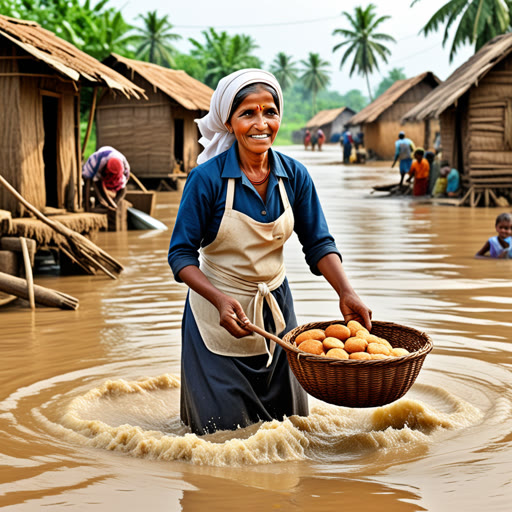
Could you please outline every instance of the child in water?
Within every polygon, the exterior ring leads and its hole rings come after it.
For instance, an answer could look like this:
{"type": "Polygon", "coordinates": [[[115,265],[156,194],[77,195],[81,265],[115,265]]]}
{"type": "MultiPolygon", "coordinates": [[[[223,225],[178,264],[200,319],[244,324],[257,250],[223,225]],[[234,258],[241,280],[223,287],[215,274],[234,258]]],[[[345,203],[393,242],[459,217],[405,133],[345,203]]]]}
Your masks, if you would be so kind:
{"type": "Polygon", "coordinates": [[[497,236],[491,237],[475,255],[476,258],[483,258],[487,257],[496,258],[512,258],[512,216],[508,213],[502,213],[496,217],[495,225],[497,236]],[[489,252],[489,256],[485,256],[487,252],[489,252]]]}

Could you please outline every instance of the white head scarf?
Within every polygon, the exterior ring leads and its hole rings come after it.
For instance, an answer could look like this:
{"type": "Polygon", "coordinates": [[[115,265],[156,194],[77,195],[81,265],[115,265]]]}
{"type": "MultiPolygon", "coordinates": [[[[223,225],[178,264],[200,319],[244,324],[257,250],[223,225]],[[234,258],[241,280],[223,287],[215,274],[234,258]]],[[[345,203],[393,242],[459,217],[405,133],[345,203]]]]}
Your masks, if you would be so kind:
{"type": "Polygon", "coordinates": [[[276,78],[269,72],[262,70],[249,68],[234,72],[220,80],[212,96],[209,113],[201,119],[196,120],[202,136],[199,142],[205,148],[198,157],[197,163],[201,164],[230,148],[235,140],[235,136],[229,132],[225,125],[229,115],[235,95],[244,87],[252,83],[264,83],[270,85],[276,90],[279,100],[278,108],[281,116],[283,111],[283,100],[281,88],[276,78]]]}

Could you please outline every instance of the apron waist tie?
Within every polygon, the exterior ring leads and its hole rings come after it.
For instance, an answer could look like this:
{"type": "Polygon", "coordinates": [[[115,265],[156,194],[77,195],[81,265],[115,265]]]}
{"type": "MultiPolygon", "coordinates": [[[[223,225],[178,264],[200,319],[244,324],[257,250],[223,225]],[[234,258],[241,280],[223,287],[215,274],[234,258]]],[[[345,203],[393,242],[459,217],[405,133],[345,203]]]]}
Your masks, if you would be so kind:
{"type": "MultiPolygon", "coordinates": [[[[284,330],[286,326],[285,319],[277,301],[270,291],[278,288],[284,280],[285,276],[285,269],[283,264],[276,275],[269,282],[251,282],[230,274],[220,267],[206,258],[202,258],[201,269],[212,283],[227,294],[252,296],[253,298],[249,307],[253,312],[251,321],[255,325],[265,330],[263,315],[263,301],[266,300],[272,314],[276,331],[276,335],[284,330]]],[[[270,349],[265,341],[265,350],[268,355],[267,367],[271,364],[276,343],[270,340],[270,349]]],[[[250,318],[250,311],[245,311],[249,318],[250,318]]]]}
{"type": "MultiPolygon", "coordinates": [[[[276,335],[284,330],[286,326],[285,320],[281,310],[275,298],[272,294],[267,284],[263,282],[258,284],[258,291],[255,297],[254,317],[252,321],[255,325],[264,329],[265,329],[263,317],[263,300],[266,300],[272,314],[275,326],[276,335]]],[[[271,364],[275,347],[275,342],[270,339],[270,349],[266,342],[265,344],[265,349],[268,355],[267,367],[271,364]]]]}

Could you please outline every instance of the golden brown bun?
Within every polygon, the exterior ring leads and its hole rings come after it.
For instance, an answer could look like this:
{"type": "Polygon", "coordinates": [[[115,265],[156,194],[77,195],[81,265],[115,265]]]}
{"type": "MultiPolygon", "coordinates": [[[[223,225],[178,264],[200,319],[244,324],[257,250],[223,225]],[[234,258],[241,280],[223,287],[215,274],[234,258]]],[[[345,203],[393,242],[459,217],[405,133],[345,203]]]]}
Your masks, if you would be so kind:
{"type": "Polygon", "coordinates": [[[335,337],[327,337],[322,341],[325,350],[336,349],[343,349],[344,347],[344,343],[339,339],[335,337]]]}
{"type": "Polygon", "coordinates": [[[387,359],[391,356],[389,356],[384,354],[372,354],[370,355],[372,360],[387,359]]]}
{"type": "Polygon", "coordinates": [[[351,337],[346,340],[344,344],[344,348],[348,353],[361,352],[365,352],[367,345],[366,339],[359,337],[351,337]]]}
{"type": "Polygon", "coordinates": [[[311,339],[303,341],[300,345],[300,350],[313,354],[318,355],[322,355],[324,354],[322,342],[317,340],[311,339]]]}
{"type": "Polygon", "coordinates": [[[362,360],[367,360],[371,359],[371,355],[366,352],[354,352],[349,355],[349,359],[362,360]]]}
{"type": "Polygon", "coordinates": [[[369,343],[367,348],[367,352],[370,354],[379,354],[390,355],[390,351],[389,350],[385,345],[378,343],[369,343]]]}
{"type": "Polygon", "coordinates": [[[366,328],[359,323],[358,321],[352,320],[347,323],[347,327],[349,328],[351,335],[352,336],[356,336],[357,332],[361,330],[368,332],[366,328]]]}
{"type": "Polygon", "coordinates": [[[349,359],[349,355],[344,349],[338,348],[333,348],[327,352],[326,356],[331,358],[342,359],[349,359]]]}
{"type": "Polygon", "coordinates": [[[319,329],[314,329],[306,331],[305,331],[300,334],[295,338],[295,342],[298,347],[303,341],[311,339],[322,341],[326,338],[325,332],[323,330],[319,329]]]}
{"type": "Polygon", "coordinates": [[[391,351],[391,355],[397,357],[404,356],[402,355],[407,355],[410,353],[407,349],[401,348],[393,348],[391,351]]]}
{"type": "Polygon", "coordinates": [[[325,333],[326,337],[333,337],[338,339],[344,341],[349,338],[351,334],[350,330],[347,326],[340,324],[332,324],[325,329],[325,333]]]}

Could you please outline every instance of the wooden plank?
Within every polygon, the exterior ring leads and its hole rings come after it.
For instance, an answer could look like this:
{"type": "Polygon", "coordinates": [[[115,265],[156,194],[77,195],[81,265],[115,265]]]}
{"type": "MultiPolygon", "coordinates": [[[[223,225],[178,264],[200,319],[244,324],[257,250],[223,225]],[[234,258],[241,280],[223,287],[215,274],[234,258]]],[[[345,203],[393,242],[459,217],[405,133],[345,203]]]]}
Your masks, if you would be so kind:
{"type": "Polygon", "coordinates": [[[507,103],[505,110],[504,135],[504,145],[507,150],[512,150],[512,102],[508,98],[507,103]]]}
{"type": "MultiPolygon", "coordinates": [[[[471,116],[470,114],[469,118],[470,124],[471,122],[482,123],[502,123],[503,121],[503,116],[495,117],[491,117],[471,116]]],[[[470,126],[470,131],[471,129],[471,124],[470,126]]]]}
{"type": "Polygon", "coordinates": [[[483,100],[473,101],[470,100],[469,104],[471,108],[488,108],[505,107],[507,102],[503,101],[497,101],[491,100],[487,101],[483,100]]]}
{"type": "Polygon", "coordinates": [[[491,124],[479,123],[472,123],[469,128],[470,133],[471,132],[479,131],[488,132],[488,131],[495,132],[503,132],[505,131],[505,127],[503,126],[491,124]]]}
{"type": "Polygon", "coordinates": [[[471,162],[471,166],[476,166],[481,164],[485,164],[489,165],[491,164],[512,165],[512,152],[504,151],[469,151],[469,161],[471,162]]]}
{"type": "Polygon", "coordinates": [[[496,184],[497,186],[506,184],[512,187],[512,177],[500,178],[495,177],[485,178],[477,177],[475,178],[471,178],[471,182],[476,185],[481,184],[496,184]]]}
{"type": "Polygon", "coordinates": [[[512,168],[506,169],[495,169],[497,170],[492,169],[482,170],[471,168],[468,176],[475,177],[484,177],[503,176],[507,176],[512,175],[512,168]]]}
{"type": "Polygon", "coordinates": [[[508,170],[508,169],[512,170],[512,166],[508,164],[472,164],[471,167],[473,169],[485,169],[500,170],[498,169],[508,170]]]}
{"type": "Polygon", "coordinates": [[[466,201],[469,197],[473,191],[474,189],[475,188],[471,186],[465,194],[461,199],[459,205],[459,206],[463,206],[466,201]]]}
{"type": "Polygon", "coordinates": [[[25,275],[26,280],[27,284],[28,298],[30,307],[33,311],[35,308],[35,300],[34,285],[32,269],[29,253],[25,237],[21,237],[20,239],[22,250],[24,263],[25,275]]]}

